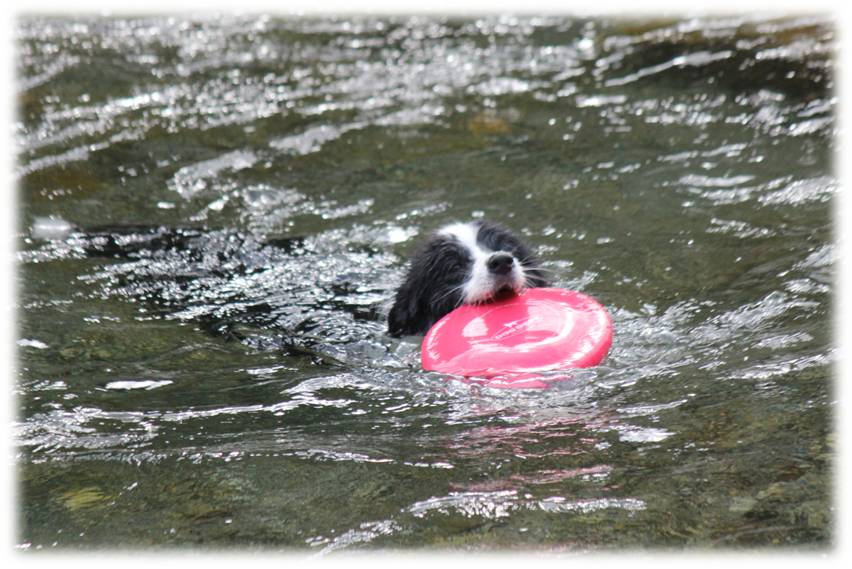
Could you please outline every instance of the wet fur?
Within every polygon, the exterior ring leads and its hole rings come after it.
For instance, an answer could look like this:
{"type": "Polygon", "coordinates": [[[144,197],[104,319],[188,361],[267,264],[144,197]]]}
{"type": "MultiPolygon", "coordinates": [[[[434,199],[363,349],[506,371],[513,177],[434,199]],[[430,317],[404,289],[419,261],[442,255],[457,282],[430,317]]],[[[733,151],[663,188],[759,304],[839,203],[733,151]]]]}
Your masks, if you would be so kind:
{"type": "Polygon", "coordinates": [[[462,304],[475,304],[489,301],[503,294],[517,293],[526,288],[548,286],[538,261],[528,247],[510,232],[496,224],[478,221],[466,224],[452,224],[439,229],[413,254],[405,280],[397,291],[388,316],[388,333],[392,336],[423,334],[442,317],[462,304]],[[483,268],[483,264],[493,257],[494,253],[509,253],[513,258],[513,273],[503,276],[483,268]]]}

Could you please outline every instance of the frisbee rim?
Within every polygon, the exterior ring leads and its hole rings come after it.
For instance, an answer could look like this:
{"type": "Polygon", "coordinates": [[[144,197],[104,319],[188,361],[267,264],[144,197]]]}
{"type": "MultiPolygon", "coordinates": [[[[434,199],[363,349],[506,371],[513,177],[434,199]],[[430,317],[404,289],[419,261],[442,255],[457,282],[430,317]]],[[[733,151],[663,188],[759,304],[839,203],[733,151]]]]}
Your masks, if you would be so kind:
{"type": "MultiPolygon", "coordinates": [[[[529,383],[538,380],[547,384],[566,379],[562,378],[534,377],[539,373],[591,367],[603,361],[611,348],[613,334],[611,317],[605,307],[592,297],[581,292],[560,288],[543,287],[525,290],[519,295],[484,305],[459,307],[445,315],[428,330],[421,343],[421,365],[424,370],[477,379],[476,383],[487,383],[490,378],[503,387],[511,387],[511,377],[515,376],[518,383],[529,383]],[[538,365],[528,363],[515,366],[506,364],[469,366],[459,365],[459,359],[464,360],[466,354],[470,356],[471,344],[464,344],[462,351],[449,358],[439,357],[441,331],[457,319],[455,333],[477,319],[482,318],[494,310],[500,310],[502,306],[514,309],[519,301],[547,306],[556,306],[566,314],[594,313],[580,322],[585,326],[578,334],[579,338],[567,338],[574,348],[591,339],[592,343],[583,350],[567,348],[568,357],[553,359],[554,345],[549,346],[551,359],[538,365]],[[591,327],[585,327],[586,321],[591,321],[591,327]]],[[[498,342],[487,346],[486,350],[511,352],[516,349],[517,345],[502,345],[498,342]]],[[[529,360],[529,352],[518,352],[519,357],[525,354],[529,360]]],[[[474,353],[473,358],[487,357],[488,353],[478,356],[474,353]]]]}

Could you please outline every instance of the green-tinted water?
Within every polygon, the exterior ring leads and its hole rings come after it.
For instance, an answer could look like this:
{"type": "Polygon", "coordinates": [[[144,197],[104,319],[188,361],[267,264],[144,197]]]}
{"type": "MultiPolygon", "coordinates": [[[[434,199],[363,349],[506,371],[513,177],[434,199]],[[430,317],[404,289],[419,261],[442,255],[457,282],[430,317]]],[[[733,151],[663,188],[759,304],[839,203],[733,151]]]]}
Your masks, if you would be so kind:
{"type": "Polygon", "coordinates": [[[796,545],[825,547],[831,542],[831,314],[834,99],[832,73],[834,30],[825,18],[714,18],[677,21],[493,17],[469,20],[405,18],[180,17],[82,19],[27,17],[17,21],[19,76],[19,373],[17,382],[20,548],[261,547],[322,552],[369,547],[574,549],[796,545]],[[377,311],[401,280],[406,256],[423,236],[446,222],[482,217],[502,222],[534,246],[559,286],[591,293],[611,310],[617,335],[606,363],[544,391],[499,391],[450,382],[420,371],[417,339],[388,339],[377,311]]]}

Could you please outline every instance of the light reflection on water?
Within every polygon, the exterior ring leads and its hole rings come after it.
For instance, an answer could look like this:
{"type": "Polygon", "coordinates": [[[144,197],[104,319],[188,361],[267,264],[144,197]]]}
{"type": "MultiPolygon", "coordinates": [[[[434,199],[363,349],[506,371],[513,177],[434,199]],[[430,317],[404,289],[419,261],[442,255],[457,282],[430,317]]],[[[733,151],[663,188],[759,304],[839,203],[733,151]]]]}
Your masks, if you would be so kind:
{"type": "Polygon", "coordinates": [[[18,22],[20,120],[16,125],[21,204],[18,461],[21,467],[21,547],[202,545],[308,548],[321,554],[358,546],[589,549],[628,546],[827,544],[830,537],[828,474],[831,455],[829,373],[834,356],[828,324],[834,251],[829,208],[839,186],[830,168],[834,129],[831,22],[817,16],[776,19],[741,17],[638,21],[554,17],[285,19],[259,16],[173,17],[75,19],[27,17],[18,22]],[[558,286],[585,291],[609,307],[617,335],[605,364],[543,390],[494,390],[419,371],[418,339],[393,340],[384,334],[381,311],[401,278],[405,258],[422,236],[448,221],[485,217],[509,225],[535,247],[558,286]]]}

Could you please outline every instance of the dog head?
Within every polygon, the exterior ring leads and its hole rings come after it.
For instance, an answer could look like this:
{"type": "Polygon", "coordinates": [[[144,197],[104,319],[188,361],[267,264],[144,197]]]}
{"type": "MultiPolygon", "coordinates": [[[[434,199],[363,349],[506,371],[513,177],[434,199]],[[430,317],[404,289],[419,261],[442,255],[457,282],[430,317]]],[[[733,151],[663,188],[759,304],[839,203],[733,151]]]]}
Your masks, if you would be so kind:
{"type": "Polygon", "coordinates": [[[547,286],[537,261],[527,246],[505,229],[487,222],[472,222],[447,225],[439,230],[414,254],[405,280],[397,293],[388,317],[388,331],[393,336],[424,333],[440,318],[462,304],[479,304],[519,293],[526,288],[547,286]]]}

